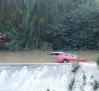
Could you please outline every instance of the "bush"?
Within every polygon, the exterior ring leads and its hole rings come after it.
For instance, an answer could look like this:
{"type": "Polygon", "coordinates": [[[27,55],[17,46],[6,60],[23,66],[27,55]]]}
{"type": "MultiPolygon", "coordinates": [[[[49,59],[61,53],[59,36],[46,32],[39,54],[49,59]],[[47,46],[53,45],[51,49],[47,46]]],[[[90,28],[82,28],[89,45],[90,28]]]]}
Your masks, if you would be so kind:
{"type": "Polygon", "coordinates": [[[95,79],[94,82],[93,89],[96,90],[99,88],[99,81],[98,83],[95,79]]]}
{"type": "Polygon", "coordinates": [[[72,90],[75,80],[75,79],[74,77],[71,81],[71,84],[70,82],[69,87],[70,91],[72,90]]]}
{"type": "Polygon", "coordinates": [[[5,43],[0,43],[0,50],[4,50],[6,47],[5,43]]]}
{"type": "Polygon", "coordinates": [[[75,73],[76,71],[77,73],[78,68],[80,67],[79,62],[73,62],[72,64],[73,70],[71,71],[75,73]]]}
{"type": "Polygon", "coordinates": [[[99,56],[98,56],[96,61],[99,66],[99,56]]]}

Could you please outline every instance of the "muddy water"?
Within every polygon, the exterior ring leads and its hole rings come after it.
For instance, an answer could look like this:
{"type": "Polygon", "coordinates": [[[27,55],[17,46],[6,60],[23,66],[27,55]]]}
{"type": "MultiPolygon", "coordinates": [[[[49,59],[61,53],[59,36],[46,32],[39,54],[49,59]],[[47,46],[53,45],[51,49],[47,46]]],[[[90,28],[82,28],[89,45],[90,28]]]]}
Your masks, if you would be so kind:
{"type": "MultiPolygon", "coordinates": [[[[0,52],[0,63],[55,63],[57,56],[55,56],[47,55],[51,52],[39,52],[41,51],[37,52],[9,52],[3,51],[5,52],[0,52]]],[[[86,58],[87,60],[87,62],[95,62],[96,59],[99,53],[99,51],[66,51],[66,53],[72,53],[76,54],[80,57],[86,58]]]]}

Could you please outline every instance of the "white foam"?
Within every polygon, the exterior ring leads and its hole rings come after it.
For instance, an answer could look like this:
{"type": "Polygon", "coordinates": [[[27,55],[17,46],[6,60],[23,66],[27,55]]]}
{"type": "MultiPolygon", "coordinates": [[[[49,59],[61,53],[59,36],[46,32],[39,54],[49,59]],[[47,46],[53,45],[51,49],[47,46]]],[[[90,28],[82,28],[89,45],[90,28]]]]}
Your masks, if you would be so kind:
{"type": "Polygon", "coordinates": [[[73,73],[72,70],[73,69],[70,62],[70,64],[52,64],[52,66],[44,65],[42,66],[41,64],[40,66],[35,68],[31,66],[20,66],[14,67],[9,66],[5,67],[5,68],[1,66],[0,69],[0,91],[48,91],[46,90],[50,89],[50,91],[69,91],[69,84],[70,84],[72,79],[74,78],[75,80],[74,84],[72,89],[74,89],[71,91],[94,91],[93,89],[93,85],[90,83],[94,83],[94,79],[95,80],[99,81],[99,74],[98,65],[97,67],[96,63],[83,63],[81,62],[80,64],[81,66],[76,73],[73,73]],[[86,77],[86,84],[84,85],[83,78],[84,74],[86,77]]]}

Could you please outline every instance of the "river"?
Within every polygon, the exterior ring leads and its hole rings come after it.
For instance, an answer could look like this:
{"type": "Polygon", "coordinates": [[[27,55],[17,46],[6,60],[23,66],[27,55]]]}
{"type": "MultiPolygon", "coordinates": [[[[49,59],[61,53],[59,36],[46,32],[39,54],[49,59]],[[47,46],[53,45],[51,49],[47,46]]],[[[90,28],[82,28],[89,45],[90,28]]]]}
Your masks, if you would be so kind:
{"type": "MultiPolygon", "coordinates": [[[[1,51],[0,54],[0,63],[55,63],[57,56],[53,55],[55,56],[49,55],[47,55],[51,52],[50,51],[44,52],[39,51],[33,52],[32,51],[30,52],[26,51],[28,52],[24,51],[26,52],[21,51],[19,52],[15,52],[1,51]]],[[[87,62],[95,62],[97,57],[99,53],[99,51],[97,50],[95,51],[65,51],[65,53],[72,53],[76,54],[80,57],[86,58],[87,60],[87,62]]]]}

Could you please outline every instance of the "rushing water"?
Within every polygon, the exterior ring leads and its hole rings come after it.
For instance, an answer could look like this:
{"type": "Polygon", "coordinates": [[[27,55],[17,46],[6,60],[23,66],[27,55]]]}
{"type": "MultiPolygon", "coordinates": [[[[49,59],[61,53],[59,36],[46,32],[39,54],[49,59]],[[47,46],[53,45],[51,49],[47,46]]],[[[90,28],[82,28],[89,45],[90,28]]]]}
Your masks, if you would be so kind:
{"type": "MultiPolygon", "coordinates": [[[[23,65],[18,65],[10,66],[12,65],[7,66],[7,65],[0,66],[0,91],[70,91],[69,86],[72,81],[72,79],[75,79],[75,81],[72,87],[73,90],[71,91],[95,91],[93,90],[94,80],[95,80],[99,81],[99,71],[95,65],[96,64],[90,65],[86,65],[86,62],[85,65],[81,66],[76,73],[74,73],[71,71],[73,68],[71,64],[46,64],[40,65],[34,64],[36,65],[29,64],[31,65],[27,65],[21,66],[23,65]],[[84,81],[83,77],[85,74],[86,78],[84,81]]],[[[97,90],[99,91],[99,89],[97,90]]]]}
{"type": "MultiPolygon", "coordinates": [[[[41,51],[37,52],[8,52],[4,51],[6,52],[0,52],[0,63],[55,63],[57,56],[55,56],[47,55],[51,52],[39,52],[41,51]]],[[[65,53],[73,53],[78,55],[79,56],[87,59],[87,62],[91,62],[95,61],[99,53],[99,51],[68,51],[65,53]]]]}

